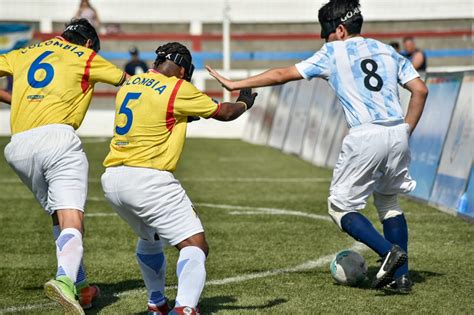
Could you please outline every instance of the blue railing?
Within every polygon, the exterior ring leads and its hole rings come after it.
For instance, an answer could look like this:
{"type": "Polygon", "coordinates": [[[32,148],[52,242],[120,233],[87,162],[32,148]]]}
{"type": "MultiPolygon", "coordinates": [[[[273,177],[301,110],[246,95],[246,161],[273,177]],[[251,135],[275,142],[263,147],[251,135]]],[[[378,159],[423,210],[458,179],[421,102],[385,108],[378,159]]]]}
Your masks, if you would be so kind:
{"type": "MultiPolygon", "coordinates": [[[[274,61],[297,60],[302,60],[307,58],[314,54],[314,51],[287,52],[281,51],[259,51],[255,52],[233,52],[231,55],[231,61],[274,61]]],[[[471,57],[474,56],[474,49],[449,49],[425,50],[427,58],[467,57],[471,57]]],[[[209,61],[222,60],[223,56],[222,52],[193,52],[193,61],[197,69],[203,69],[205,62],[209,61]]],[[[112,60],[117,59],[129,59],[130,56],[128,52],[119,52],[105,51],[100,53],[104,58],[112,60]]],[[[153,61],[156,56],[154,52],[141,52],[140,57],[144,60],[149,61],[153,61]]]]}

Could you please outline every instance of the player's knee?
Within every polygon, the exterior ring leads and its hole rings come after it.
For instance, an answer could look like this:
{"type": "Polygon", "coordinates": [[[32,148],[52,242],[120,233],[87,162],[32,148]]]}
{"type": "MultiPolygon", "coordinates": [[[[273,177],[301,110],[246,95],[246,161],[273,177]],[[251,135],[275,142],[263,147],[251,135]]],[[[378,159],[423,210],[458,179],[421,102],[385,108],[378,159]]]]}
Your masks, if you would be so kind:
{"type": "Polygon", "coordinates": [[[397,216],[403,214],[398,202],[398,198],[396,194],[392,195],[385,195],[374,192],[374,204],[377,209],[380,221],[383,222],[383,221],[397,216]]]}
{"type": "Polygon", "coordinates": [[[209,253],[209,247],[204,235],[204,233],[199,233],[192,236],[176,245],[176,249],[180,250],[185,247],[191,246],[200,248],[204,253],[207,257],[209,253]]]}
{"type": "Polygon", "coordinates": [[[136,253],[139,254],[157,254],[163,252],[163,246],[161,242],[159,241],[150,241],[139,238],[136,245],[136,253]]]}
{"type": "Polygon", "coordinates": [[[341,223],[342,219],[345,215],[355,211],[349,211],[343,210],[334,205],[328,198],[328,212],[332,219],[338,226],[342,231],[342,225],[341,223]]]}

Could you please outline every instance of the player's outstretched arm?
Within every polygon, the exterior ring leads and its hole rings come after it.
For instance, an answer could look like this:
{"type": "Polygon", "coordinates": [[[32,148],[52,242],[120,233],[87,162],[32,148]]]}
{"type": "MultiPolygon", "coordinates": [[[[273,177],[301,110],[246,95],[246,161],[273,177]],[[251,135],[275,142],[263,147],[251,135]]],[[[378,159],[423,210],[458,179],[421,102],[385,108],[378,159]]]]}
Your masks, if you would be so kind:
{"type": "Polygon", "coordinates": [[[11,94],[3,90],[0,90],[0,102],[5,102],[3,103],[11,104],[11,94]]]}
{"type": "Polygon", "coordinates": [[[230,91],[243,89],[244,88],[252,88],[277,85],[283,84],[290,81],[299,80],[303,78],[294,65],[288,67],[278,68],[274,68],[266,71],[262,73],[242,80],[237,81],[233,81],[228,79],[224,77],[211,67],[206,65],[206,68],[211,76],[213,76],[217,81],[221,83],[223,87],[230,91]]]}
{"type": "Polygon", "coordinates": [[[410,135],[414,130],[418,122],[421,117],[425,104],[426,99],[428,94],[428,90],[424,82],[419,78],[417,78],[410,81],[405,84],[405,88],[411,92],[411,96],[405,121],[410,127],[410,135]]]}
{"type": "Polygon", "coordinates": [[[253,106],[257,93],[252,93],[252,90],[249,88],[241,89],[239,96],[235,103],[227,102],[220,105],[221,106],[220,110],[213,118],[217,120],[224,121],[231,121],[237,118],[242,115],[245,111],[249,109],[253,106]]]}

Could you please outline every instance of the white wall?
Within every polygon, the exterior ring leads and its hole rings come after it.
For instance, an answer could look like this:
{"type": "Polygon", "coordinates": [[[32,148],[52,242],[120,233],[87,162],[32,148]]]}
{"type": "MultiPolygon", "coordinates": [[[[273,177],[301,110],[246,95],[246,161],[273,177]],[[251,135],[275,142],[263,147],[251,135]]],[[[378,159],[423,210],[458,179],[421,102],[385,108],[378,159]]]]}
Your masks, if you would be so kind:
{"type": "MultiPolygon", "coordinates": [[[[222,122],[212,119],[207,120],[203,119],[188,124],[187,133],[187,137],[210,138],[229,138],[240,139],[242,135],[248,118],[246,113],[237,119],[231,122],[222,122]]],[[[89,110],[81,126],[77,132],[80,136],[101,137],[111,137],[113,133],[114,123],[114,110],[89,110]]],[[[10,114],[10,110],[0,110],[0,136],[10,136],[10,125],[9,120],[10,114]]]]}
{"type": "MultiPolygon", "coordinates": [[[[153,0],[91,0],[92,4],[96,7],[102,20],[106,22],[159,23],[177,23],[202,21],[203,22],[222,22],[222,14],[225,0],[165,0],[161,1],[153,0]]],[[[473,0],[467,0],[365,0],[361,0],[362,10],[366,20],[405,20],[428,19],[466,18],[473,18],[473,0]]],[[[230,15],[233,22],[314,22],[317,18],[317,10],[328,0],[229,0],[231,8],[230,15]]],[[[44,20],[46,25],[51,21],[67,21],[73,16],[79,4],[79,0],[0,0],[0,20],[37,21],[44,20]]]]}

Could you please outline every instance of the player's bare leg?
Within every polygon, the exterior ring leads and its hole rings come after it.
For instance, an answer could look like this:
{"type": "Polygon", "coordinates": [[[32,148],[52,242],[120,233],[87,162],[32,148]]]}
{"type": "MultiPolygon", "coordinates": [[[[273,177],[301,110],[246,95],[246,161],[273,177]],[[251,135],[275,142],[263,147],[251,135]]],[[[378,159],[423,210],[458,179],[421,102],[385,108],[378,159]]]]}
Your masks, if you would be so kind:
{"type": "Polygon", "coordinates": [[[77,279],[78,270],[82,260],[83,250],[82,236],[84,212],[74,209],[63,209],[55,212],[61,231],[56,241],[56,248],[58,263],[58,268],[56,278],[47,282],[44,287],[47,297],[61,304],[67,314],[85,314],[77,299],[77,292],[74,284],[77,279]]]}
{"type": "Polygon", "coordinates": [[[197,305],[204,286],[206,277],[205,262],[209,249],[204,233],[198,233],[183,241],[176,245],[176,247],[180,252],[179,258],[177,264],[178,290],[176,298],[176,304],[175,309],[169,314],[198,314],[197,305]]]}

